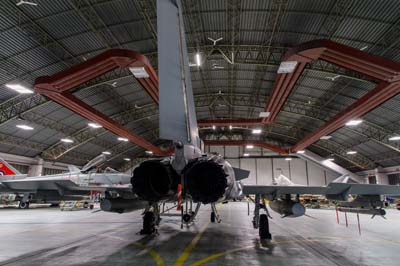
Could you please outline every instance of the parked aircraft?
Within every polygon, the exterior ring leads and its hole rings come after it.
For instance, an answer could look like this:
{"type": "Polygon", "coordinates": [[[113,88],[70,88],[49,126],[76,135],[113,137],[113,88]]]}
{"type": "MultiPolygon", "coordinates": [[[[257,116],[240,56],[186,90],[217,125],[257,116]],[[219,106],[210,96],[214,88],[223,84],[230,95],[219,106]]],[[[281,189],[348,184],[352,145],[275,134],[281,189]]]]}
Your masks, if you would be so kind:
{"type": "Polygon", "coordinates": [[[87,198],[90,191],[106,191],[116,186],[121,194],[125,190],[130,191],[130,175],[126,174],[120,173],[112,169],[106,169],[106,171],[99,173],[96,171],[98,166],[102,164],[106,159],[106,155],[103,154],[98,156],[89,162],[81,169],[74,166],[69,166],[69,172],[59,174],[43,176],[28,177],[19,172],[5,161],[0,158],[0,168],[6,175],[0,176],[0,193],[16,193],[20,202],[19,208],[29,208],[29,203],[33,201],[56,202],[63,200],[77,200],[87,198]]]}
{"type": "MultiPolygon", "coordinates": [[[[353,207],[358,207],[359,203],[377,199],[382,194],[400,195],[400,187],[392,186],[341,183],[331,183],[327,186],[314,187],[289,184],[273,184],[269,186],[243,186],[240,180],[248,176],[248,172],[239,169],[235,169],[222,157],[203,153],[201,149],[202,145],[198,132],[190,75],[181,4],[180,0],[157,0],[159,90],[160,138],[173,141],[175,149],[174,156],[145,161],[135,169],[131,180],[133,192],[138,196],[140,200],[126,199],[122,196],[114,197],[107,197],[102,203],[102,210],[122,213],[121,212],[144,208],[142,235],[154,233],[163,213],[162,207],[164,202],[178,202],[178,207],[183,203],[181,209],[181,226],[191,224],[197,214],[201,204],[210,204],[212,209],[210,220],[221,222],[215,203],[240,200],[246,195],[255,195],[253,226],[259,229],[260,238],[272,238],[269,231],[267,209],[264,203],[266,198],[270,199],[270,208],[285,217],[298,217],[305,214],[305,208],[298,200],[300,194],[313,194],[324,195],[329,199],[341,201],[346,201],[350,194],[357,194],[366,199],[359,202],[355,201],[353,207]],[[193,212],[192,206],[193,202],[197,204],[193,212]],[[259,214],[264,210],[266,214],[259,214]],[[294,200],[290,195],[295,195],[294,200]]],[[[380,208],[376,204],[372,208],[380,208]]]]}

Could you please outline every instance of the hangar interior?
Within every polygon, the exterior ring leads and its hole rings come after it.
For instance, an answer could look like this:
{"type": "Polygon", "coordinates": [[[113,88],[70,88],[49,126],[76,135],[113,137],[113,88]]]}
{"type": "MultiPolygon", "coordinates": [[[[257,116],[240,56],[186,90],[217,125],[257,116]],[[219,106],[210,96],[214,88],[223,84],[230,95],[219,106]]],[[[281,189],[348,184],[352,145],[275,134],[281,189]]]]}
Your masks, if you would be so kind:
{"type": "MultiPolygon", "coordinates": [[[[398,1],[348,0],[181,0],[181,4],[195,108],[200,137],[204,141],[206,153],[223,155],[234,167],[250,170],[250,176],[242,182],[247,185],[269,185],[282,174],[295,184],[307,186],[326,186],[344,174],[363,184],[400,185],[400,6],[398,1]]],[[[159,138],[159,126],[157,0],[3,0],[0,4],[0,157],[21,173],[31,177],[65,174],[71,171],[70,165],[82,168],[100,155],[107,155],[102,170],[108,167],[129,175],[141,162],[171,153],[172,141],[159,138]],[[145,77],[129,68],[100,65],[103,54],[114,49],[130,50],[145,56],[145,77]],[[94,79],[73,75],[73,70],[91,66],[94,79]],[[105,125],[95,121],[100,117],[105,125]]],[[[50,211],[31,209],[23,213],[0,209],[0,228],[10,231],[0,235],[13,243],[9,248],[0,243],[0,265],[42,265],[55,263],[50,254],[42,255],[32,245],[47,250],[48,245],[37,240],[46,229],[47,219],[55,219],[56,223],[49,232],[50,242],[60,252],[82,238],[74,232],[57,246],[62,236],[80,228],[69,224],[64,232],[61,224],[72,222],[104,221],[105,229],[85,227],[84,236],[113,243],[105,260],[92,257],[92,261],[67,260],[59,265],[125,265],[133,260],[149,265],[170,265],[177,255],[176,265],[183,265],[188,258],[163,246],[163,241],[175,243],[188,242],[189,250],[182,248],[182,254],[188,254],[197,243],[190,242],[204,235],[199,253],[192,252],[191,265],[226,263],[232,265],[275,263],[299,265],[299,260],[284,260],[291,255],[283,244],[263,254],[263,245],[257,243],[246,259],[245,251],[254,247],[250,230],[243,230],[245,240],[238,239],[225,228],[212,227],[209,232],[191,229],[176,237],[170,229],[180,230],[177,225],[161,228],[168,233],[159,243],[156,239],[144,240],[134,235],[140,226],[129,222],[143,220],[138,212],[122,215],[113,222],[113,213],[95,213],[82,217],[75,213],[69,217],[50,211]],[[241,249],[234,245],[223,251],[216,246],[207,251],[206,245],[227,234],[226,245],[237,242],[241,249]],[[129,241],[119,230],[118,223],[129,225],[129,241]],[[126,250],[151,254],[147,259],[125,254],[126,250]],[[172,257],[163,262],[153,250],[159,250],[163,255],[172,257]],[[10,251],[25,242],[25,251],[10,251]],[[25,214],[32,228],[22,226],[25,214]],[[20,239],[12,237],[25,230],[20,239]],[[219,254],[214,261],[207,257],[219,254]],[[23,257],[30,253],[32,260],[23,257]]],[[[342,221],[327,222],[332,212],[312,211],[317,221],[300,218],[299,235],[286,229],[291,223],[272,220],[271,225],[280,235],[279,243],[290,243],[295,255],[308,251],[316,261],[299,256],[310,265],[357,265],[356,260],[370,264],[393,265],[398,259],[394,253],[400,242],[400,236],[389,232],[400,222],[400,215],[394,210],[387,211],[392,217],[384,231],[383,222],[361,217],[361,222],[372,229],[361,236],[360,220],[351,222],[351,237],[361,237],[347,245],[342,221]],[[357,254],[337,248],[341,245],[350,250],[353,243],[361,250],[372,250],[379,241],[381,253],[375,257],[362,252],[357,254]],[[326,237],[338,240],[324,244],[324,222],[330,225],[326,237]],[[312,222],[317,225],[310,230],[304,225],[312,222]],[[304,239],[314,236],[312,245],[304,239]]],[[[231,225],[240,231],[245,223],[236,218],[248,214],[244,204],[235,203],[239,208],[221,206],[221,217],[235,217],[231,225]]],[[[199,218],[203,225],[209,218],[209,205],[204,218],[199,218]]],[[[57,185],[58,193],[62,196],[63,185],[57,185]]],[[[89,250],[97,246],[89,244],[85,248],[89,250]]],[[[60,254],[60,261],[70,257],[60,254]]]]}

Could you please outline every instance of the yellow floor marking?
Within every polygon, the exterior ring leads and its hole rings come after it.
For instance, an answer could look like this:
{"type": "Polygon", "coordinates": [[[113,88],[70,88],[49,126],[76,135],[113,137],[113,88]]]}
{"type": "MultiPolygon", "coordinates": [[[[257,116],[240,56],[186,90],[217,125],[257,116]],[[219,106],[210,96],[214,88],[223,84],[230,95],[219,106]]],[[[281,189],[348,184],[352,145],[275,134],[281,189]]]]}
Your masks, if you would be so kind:
{"type": "Polygon", "coordinates": [[[174,265],[177,266],[183,266],[190,253],[196,245],[209,224],[209,222],[207,222],[199,231],[189,244],[184,250],[183,252],[175,262],[174,265]]]}
{"type": "Polygon", "coordinates": [[[134,242],[133,244],[143,249],[148,252],[155,262],[156,264],[156,266],[164,266],[165,264],[165,263],[161,257],[157,252],[150,248],[138,242],[134,242]]]}

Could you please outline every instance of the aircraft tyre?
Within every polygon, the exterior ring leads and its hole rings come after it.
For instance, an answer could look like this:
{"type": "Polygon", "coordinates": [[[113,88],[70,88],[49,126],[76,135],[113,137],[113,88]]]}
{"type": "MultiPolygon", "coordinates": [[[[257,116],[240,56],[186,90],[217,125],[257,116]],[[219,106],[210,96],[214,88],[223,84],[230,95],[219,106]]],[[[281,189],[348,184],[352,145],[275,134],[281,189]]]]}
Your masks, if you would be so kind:
{"type": "Polygon", "coordinates": [[[268,216],[265,214],[261,214],[259,218],[259,233],[260,239],[271,239],[271,235],[269,229],[269,225],[268,216]]]}
{"type": "Polygon", "coordinates": [[[26,202],[20,201],[18,208],[21,209],[28,209],[29,207],[29,202],[26,202]]]}
{"type": "Polygon", "coordinates": [[[210,221],[213,223],[215,223],[216,217],[215,212],[211,212],[210,221]]]}
{"type": "Polygon", "coordinates": [[[156,230],[155,225],[156,225],[156,221],[154,212],[149,211],[145,213],[143,217],[143,228],[140,232],[141,235],[149,235],[153,234],[156,230]]]}

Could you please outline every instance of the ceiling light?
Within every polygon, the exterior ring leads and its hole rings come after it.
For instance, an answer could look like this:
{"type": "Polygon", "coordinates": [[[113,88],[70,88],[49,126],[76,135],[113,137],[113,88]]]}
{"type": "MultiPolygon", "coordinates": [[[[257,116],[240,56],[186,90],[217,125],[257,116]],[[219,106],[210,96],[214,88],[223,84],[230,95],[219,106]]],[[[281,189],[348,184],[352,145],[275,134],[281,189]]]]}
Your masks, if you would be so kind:
{"type": "Polygon", "coordinates": [[[201,64],[201,62],[200,53],[196,53],[195,58],[197,67],[198,66],[202,65],[201,64]]]}
{"type": "Polygon", "coordinates": [[[332,138],[332,136],[328,135],[326,135],[319,138],[322,140],[328,140],[332,138]]]}
{"type": "Polygon", "coordinates": [[[346,154],[351,155],[353,155],[357,153],[357,151],[349,151],[347,152],[346,153],[346,154]]]}
{"type": "Polygon", "coordinates": [[[249,153],[244,153],[243,156],[245,157],[249,157],[250,156],[249,153]]]}
{"type": "Polygon", "coordinates": [[[348,121],[345,125],[348,126],[356,126],[362,123],[363,121],[359,119],[356,119],[348,121]]]}
{"type": "Polygon", "coordinates": [[[233,128],[231,124],[229,127],[229,130],[233,130],[231,129],[233,128]]]}
{"type": "Polygon", "coordinates": [[[117,82],[114,82],[110,84],[112,87],[117,87],[117,82]]]}
{"type": "Polygon", "coordinates": [[[120,137],[116,138],[120,141],[128,142],[129,140],[126,138],[120,137]]]}
{"type": "Polygon", "coordinates": [[[249,149],[253,149],[254,147],[254,145],[246,145],[246,148],[249,149]]]}
{"type": "Polygon", "coordinates": [[[260,112],[259,115],[260,118],[265,118],[269,117],[270,113],[271,112],[267,112],[263,111],[265,112],[260,112]]]}
{"type": "Polygon", "coordinates": [[[369,47],[367,46],[365,46],[359,49],[362,51],[363,51],[369,47]]]}
{"type": "Polygon", "coordinates": [[[71,139],[66,138],[62,138],[61,141],[62,142],[68,143],[72,143],[75,142],[71,139]]]}
{"type": "Polygon", "coordinates": [[[16,127],[24,130],[33,130],[34,128],[30,126],[22,124],[20,125],[16,125],[16,127]]]}
{"type": "Polygon", "coordinates": [[[96,123],[88,123],[88,126],[94,128],[102,128],[102,126],[96,123]]]}
{"type": "Polygon", "coordinates": [[[20,6],[25,4],[28,5],[35,6],[39,5],[37,3],[28,1],[21,0],[15,4],[18,6],[20,6]]]}
{"type": "Polygon", "coordinates": [[[262,132],[262,130],[260,129],[253,129],[252,132],[252,134],[261,134],[262,132]]]}
{"type": "Polygon", "coordinates": [[[390,137],[389,140],[390,141],[395,141],[400,140],[400,136],[392,136],[394,137],[390,137]]]}
{"type": "Polygon", "coordinates": [[[216,126],[214,124],[212,127],[213,130],[216,130],[216,126]]]}
{"type": "Polygon", "coordinates": [[[287,161],[291,161],[293,159],[289,157],[288,157],[284,159],[287,161]]]}
{"type": "Polygon", "coordinates": [[[277,72],[278,74],[285,73],[292,73],[294,70],[297,64],[297,61],[282,61],[279,67],[277,72]]]}
{"type": "Polygon", "coordinates": [[[300,150],[295,153],[299,154],[304,154],[306,152],[304,150],[300,150]]]}
{"type": "Polygon", "coordinates": [[[149,75],[144,67],[130,67],[129,69],[133,75],[137,78],[149,78],[149,75]]]}
{"type": "Polygon", "coordinates": [[[124,158],[125,161],[131,161],[131,159],[129,158],[124,158]]]}
{"type": "Polygon", "coordinates": [[[144,152],[147,154],[152,155],[153,153],[154,152],[148,150],[144,152]]]}
{"type": "Polygon", "coordinates": [[[34,93],[33,90],[30,89],[25,86],[24,86],[20,84],[6,84],[5,86],[8,88],[13,90],[21,94],[30,94],[34,93]]]}
{"type": "Polygon", "coordinates": [[[108,151],[103,151],[102,154],[109,155],[112,153],[108,151]]]}

